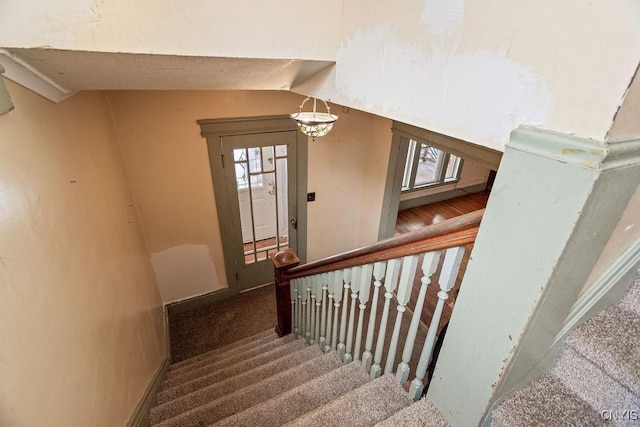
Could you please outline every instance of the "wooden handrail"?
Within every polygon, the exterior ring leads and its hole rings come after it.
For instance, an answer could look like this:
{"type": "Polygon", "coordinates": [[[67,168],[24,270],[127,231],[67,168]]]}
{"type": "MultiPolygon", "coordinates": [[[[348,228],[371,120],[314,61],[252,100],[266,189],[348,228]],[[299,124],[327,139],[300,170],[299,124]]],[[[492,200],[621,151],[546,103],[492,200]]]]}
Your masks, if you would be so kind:
{"type": "Polygon", "coordinates": [[[474,242],[484,213],[483,209],[451,219],[359,248],[299,266],[299,260],[295,253],[289,248],[270,256],[275,268],[276,290],[276,299],[278,318],[276,331],[280,337],[291,333],[290,286],[290,280],[297,278],[381,261],[469,244],[474,242]]]}
{"type": "Polygon", "coordinates": [[[474,242],[484,211],[481,209],[464,215],[433,224],[417,230],[396,236],[359,248],[289,269],[286,274],[287,279],[291,279],[365,264],[415,254],[469,244],[474,242]]]}

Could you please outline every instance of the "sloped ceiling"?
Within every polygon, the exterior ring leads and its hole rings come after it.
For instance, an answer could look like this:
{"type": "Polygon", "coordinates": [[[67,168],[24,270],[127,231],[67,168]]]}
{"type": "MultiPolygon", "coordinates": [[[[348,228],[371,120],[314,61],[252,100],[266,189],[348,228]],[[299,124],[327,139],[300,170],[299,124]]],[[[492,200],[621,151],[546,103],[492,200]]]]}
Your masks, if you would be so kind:
{"type": "MultiPolygon", "coordinates": [[[[15,66],[8,65],[5,76],[38,92],[20,79],[18,68],[37,74],[68,95],[80,90],[283,90],[288,90],[313,76],[334,63],[329,61],[289,59],[233,58],[115,53],[111,53],[46,49],[12,49],[3,52],[5,61],[10,57],[15,66]]],[[[44,93],[40,93],[45,97],[57,101],[44,93]]]]}

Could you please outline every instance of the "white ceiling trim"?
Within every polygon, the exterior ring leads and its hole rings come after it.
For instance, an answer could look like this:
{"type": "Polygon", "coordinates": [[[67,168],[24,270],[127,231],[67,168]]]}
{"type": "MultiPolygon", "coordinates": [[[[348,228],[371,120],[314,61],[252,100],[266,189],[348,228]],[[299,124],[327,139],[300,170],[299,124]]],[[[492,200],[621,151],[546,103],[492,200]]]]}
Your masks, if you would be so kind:
{"type": "Polygon", "coordinates": [[[21,85],[53,102],[58,103],[78,92],[77,91],[65,88],[41,73],[36,69],[19,58],[19,57],[4,49],[0,49],[0,65],[4,67],[5,71],[4,76],[10,80],[21,85]]]}

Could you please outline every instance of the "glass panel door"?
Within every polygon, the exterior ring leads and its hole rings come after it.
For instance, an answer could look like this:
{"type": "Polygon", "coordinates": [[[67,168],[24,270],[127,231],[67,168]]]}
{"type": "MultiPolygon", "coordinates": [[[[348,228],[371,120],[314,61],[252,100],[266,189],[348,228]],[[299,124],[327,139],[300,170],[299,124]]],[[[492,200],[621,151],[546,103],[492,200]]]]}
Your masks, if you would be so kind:
{"type": "Polygon", "coordinates": [[[234,206],[231,210],[236,252],[236,265],[238,269],[238,282],[241,290],[267,283],[273,280],[272,264],[269,260],[270,255],[290,246],[295,228],[295,179],[290,172],[295,161],[295,132],[276,132],[276,133],[222,137],[223,151],[225,158],[233,158],[232,166],[225,162],[225,174],[229,193],[234,206]]]}
{"type": "Polygon", "coordinates": [[[236,186],[239,205],[245,265],[268,259],[269,254],[280,251],[288,246],[287,172],[287,145],[277,145],[275,146],[239,148],[233,150],[236,179],[236,186]]]}

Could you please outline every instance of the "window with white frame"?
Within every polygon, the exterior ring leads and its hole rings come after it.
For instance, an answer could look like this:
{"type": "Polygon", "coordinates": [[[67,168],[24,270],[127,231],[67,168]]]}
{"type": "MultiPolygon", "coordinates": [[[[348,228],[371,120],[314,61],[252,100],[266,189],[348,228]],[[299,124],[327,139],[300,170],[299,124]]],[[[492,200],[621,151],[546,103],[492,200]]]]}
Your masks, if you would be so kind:
{"type": "Polygon", "coordinates": [[[438,185],[458,181],[462,167],[462,162],[461,158],[424,143],[413,140],[410,140],[404,172],[402,184],[402,192],[410,191],[430,186],[438,185]]]}

